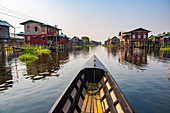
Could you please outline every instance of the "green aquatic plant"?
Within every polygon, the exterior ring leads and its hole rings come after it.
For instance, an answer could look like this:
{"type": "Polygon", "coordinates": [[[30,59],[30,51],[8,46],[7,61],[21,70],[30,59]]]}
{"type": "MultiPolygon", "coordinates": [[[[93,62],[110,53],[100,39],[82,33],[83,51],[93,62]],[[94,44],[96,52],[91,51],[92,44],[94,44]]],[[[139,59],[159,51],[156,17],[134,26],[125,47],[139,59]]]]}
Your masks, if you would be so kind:
{"type": "Polygon", "coordinates": [[[36,56],[32,54],[28,53],[23,53],[25,54],[20,55],[17,59],[21,61],[34,61],[38,60],[38,56],[36,56]]]}
{"type": "Polygon", "coordinates": [[[103,47],[107,47],[107,45],[102,45],[103,47]]]}
{"type": "Polygon", "coordinates": [[[47,49],[38,49],[36,52],[43,54],[47,54],[51,53],[51,50],[47,49]]]}
{"type": "Polygon", "coordinates": [[[166,48],[160,48],[161,51],[170,51],[170,47],[166,48]]]}
{"type": "Polygon", "coordinates": [[[85,47],[91,47],[89,46],[93,47],[98,46],[94,44],[95,45],[82,45],[85,47]]]}
{"type": "Polygon", "coordinates": [[[112,45],[101,45],[104,47],[108,47],[113,48],[117,46],[112,45]]]}
{"type": "Polygon", "coordinates": [[[30,63],[35,61],[39,59],[38,56],[41,54],[39,53],[44,54],[48,54],[52,52],[48,49],[41,49],[45,47],[41,46],[36,46],[34,47],[29,44],[27,44],[24,48],[23,54],[18,57],[17,59],[21,61],[22,62],[26,63],[30,63]]]}
{"type": "Polygon", "coordinates": [[[71,46],[74,48],[81,48],[83,46],[71,46]]]}
{"type": "Polygon", "coordinates": [[[13,51],[13,48],[12,47],[8,48],[7,47],[3,49],[5,50],[3,51],[13,51]]]}
{"type": "Polygon", "coordinates": [[[24,48],[23,54],[25,53],[29,53],[37,56],[40,54],[36,51],[36,47],[34,47],[29,44],[27,44],[24,48]]]}

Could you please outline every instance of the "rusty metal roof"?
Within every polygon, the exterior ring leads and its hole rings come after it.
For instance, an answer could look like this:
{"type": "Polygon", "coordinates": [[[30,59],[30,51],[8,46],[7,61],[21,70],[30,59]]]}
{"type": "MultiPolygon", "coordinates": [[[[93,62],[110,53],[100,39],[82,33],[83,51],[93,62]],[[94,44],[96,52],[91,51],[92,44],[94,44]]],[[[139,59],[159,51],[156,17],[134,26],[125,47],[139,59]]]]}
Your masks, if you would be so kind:
{"type": "Polygon", "coordinates": [[[14,27],[7,22],[2,20],[0,20],[0,21],[0,25],[3,26],[12,27],[14,27]]]}

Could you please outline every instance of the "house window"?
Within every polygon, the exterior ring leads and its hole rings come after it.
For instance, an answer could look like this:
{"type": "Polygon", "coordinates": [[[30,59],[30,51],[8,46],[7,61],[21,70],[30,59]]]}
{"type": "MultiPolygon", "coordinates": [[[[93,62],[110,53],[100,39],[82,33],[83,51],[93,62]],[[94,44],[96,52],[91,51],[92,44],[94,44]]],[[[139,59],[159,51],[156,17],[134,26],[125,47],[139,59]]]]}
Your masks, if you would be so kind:
{"type": "Polygon", "coordinates": [[[50,33],[50,28],[48,28],[48,33],[50,33]]]}
{"type": "Polygon", "coordinates": [[[35,32],[39,31],[38,30],[38,27],[36,25],[35,27],[35,32]]]}
{"type": "Polygon", "coordinates": [[[27,32],[30,32],[30,26],[27,26],[27,32]]]}
{"type": "Polygon", "coordinates": [[[42,32],[45,32],[45,26],[42,26],[42,32]]]}
{"type": "Polygon", "coordinates": [[[52,29],[52,34],[53,32],[53,27],[52,29]]]}
{"type": "Polygon", "coordinates": [[[133,34],[133,39],[135,39],[135,34],[133,34]]]}
{"type": "Polygon", "coordinates": [[[146,38],[146,34],[145,35],[144,33],[143,38],[146,38]]]}
{"type": "Polygon", "coordinates": [[[36,35],[35,40],[38,40],[38,36],[37,37],[36,35]]]}
{"type": "Polygon", "coordinates": [[[138,38],[141,38],[141,35],[139,33],[138,38]]]}
{"type": "Polygon", "coordinates": [[[45,36],[44,35],[43,40],[45,40],[45,36]]]}
{"type": "Polygon", "coordinates": [[[27,41],[30,41],[30,36],[27,36],[27,41]]]}

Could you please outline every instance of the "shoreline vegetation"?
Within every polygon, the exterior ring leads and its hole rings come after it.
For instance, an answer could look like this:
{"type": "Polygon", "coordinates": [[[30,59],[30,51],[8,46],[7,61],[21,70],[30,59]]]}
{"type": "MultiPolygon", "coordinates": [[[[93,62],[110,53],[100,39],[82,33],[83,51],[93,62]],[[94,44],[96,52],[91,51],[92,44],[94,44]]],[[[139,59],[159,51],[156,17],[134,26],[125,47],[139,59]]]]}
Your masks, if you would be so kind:
{"type": "Polygon", "coordinates": [[[170,47],[166,47],[168,48],[160,48],[161,51],[170,51],[170,47]]]}
{"type": "Polygon", "coordinates": [[[101,45],[104,47],[109,47],[113,48],[117,46],[111,45],[101,45]]]}
{"type": "Polygon", "coordinates": [[[76,48],[89,47],[94,47],[98,45],[84,45],[82,46],[73,46],[71,47],[76,48]]]}
{"type": "Polygon", "coordinates": [[[26,63],[30,63],[35,61],[39,59],[39,57],[37,57],[41,54],[48,54],[52,52],[48,49],[43,48],[45,47],[39,46],[34,47],[28,44],[24,47],[24,50],[22,54],[23,55],[20,55],[17,59],[21,61],[22,62],[26,63]]]}

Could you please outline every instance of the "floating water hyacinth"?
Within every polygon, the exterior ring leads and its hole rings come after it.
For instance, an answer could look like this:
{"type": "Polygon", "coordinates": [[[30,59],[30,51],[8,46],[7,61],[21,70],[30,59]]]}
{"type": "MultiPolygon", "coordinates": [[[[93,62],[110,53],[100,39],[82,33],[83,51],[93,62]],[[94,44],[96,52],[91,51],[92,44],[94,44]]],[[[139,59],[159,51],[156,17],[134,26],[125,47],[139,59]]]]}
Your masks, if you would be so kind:
{"type": "Polygon", "coordinates": [[[161,51],[170,51],[170,47],[166,48],[160,48],[161,51]]]}
{"type": "Polygon", "coordinates": [[[33,55],[29,53],[25,53],[25,54],[20,55],[17,59],[21,61],[22,62],[26,63],[30,63],[35,61],[38,60],[38,56],[33,55]]]}
{"type": "Polygon", "coordinates": [[[27,44],[24,48],[23,54],[18,57],[17,59],[21,61],[22,62],[26,63],[30,63],[35,61],[39,59],[38,56],[41,54],[39,53],[44,54],[48,54],[52,52],[48,49],[42,49],[42,47],[36,47],[38,46],[34,47],[29,44],[27,44]],[[37,50],[35,49],[38,48],[37,50]]]}
{"type": "Polygon", "coordinates": [[[48,49],[38,49],[36,52],[44,54],[48,54],[52,52],[48,49]]]}

